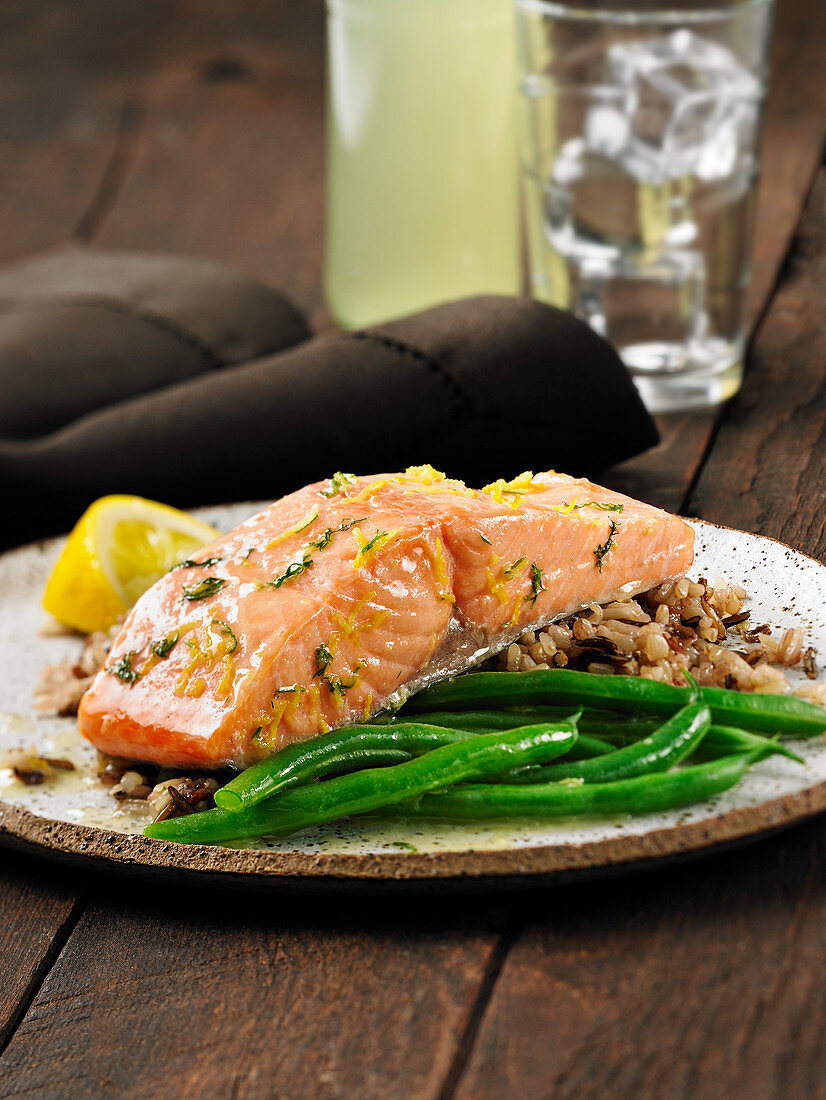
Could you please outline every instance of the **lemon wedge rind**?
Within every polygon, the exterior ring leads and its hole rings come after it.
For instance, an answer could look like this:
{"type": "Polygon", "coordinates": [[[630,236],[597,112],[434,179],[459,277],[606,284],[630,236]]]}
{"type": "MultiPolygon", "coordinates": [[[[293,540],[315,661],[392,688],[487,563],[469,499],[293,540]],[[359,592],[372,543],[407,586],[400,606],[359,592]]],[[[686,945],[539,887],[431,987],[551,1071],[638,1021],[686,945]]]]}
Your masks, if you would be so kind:
{"type": "Polygon", "coordinates": [[[85,633],[109,629],[151,584],[178,562],[185,559],[218,536],[218,531],[194,517],[169,506],[140,497],[125,495],[110,495],[95,501],[82,516],[72,531],[47,583],[43,599],[44,608],[61,622],[85,633]]]}

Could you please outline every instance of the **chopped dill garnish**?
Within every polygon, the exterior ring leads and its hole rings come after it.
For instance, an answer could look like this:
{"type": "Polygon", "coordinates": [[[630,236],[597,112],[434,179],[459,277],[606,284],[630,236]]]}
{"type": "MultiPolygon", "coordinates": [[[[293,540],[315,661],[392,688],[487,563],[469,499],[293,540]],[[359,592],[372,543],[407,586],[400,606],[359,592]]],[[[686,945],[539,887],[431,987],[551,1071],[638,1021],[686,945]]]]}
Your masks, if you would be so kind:
{"type": "Polygon", "coordinates": [[[347,485],[351,485],[357,483],[357,479],[355,475],[338,471],[330,478],[331,486],[329,491],[320,490],[320,495],[326,498],[330,498],[336,495],[344,489],[347,485]]]}
{"type": "Polygon", "coordinates": [[[489,546],[493,546],[490,540],[480,533],[480,539],[489,546]]]}
{"type": "Polygon", "coordinates": [[[542,570],[537,566],[536,562],[532,562],[530,567],[531,581],[531,587],[530,591],[524,598],[524,602],[529,602],[533,607],[541,591],[545,591],[545,587],[542,570]]]}
{"type": "Polygon", "coordinates": [[[247,561],[253,552],[255,552],[258,548],[254,546],[250,546],[247,550],[245,554],[241,557],[240,561],[247,561]]]}
{"type": "Polygon", "coordinates": [[[294,579],[302,574],[315,563],[309,555],[313,549],[318,550],[326,548],[336,534],[347,531],[361,520],[346,520],[336,528],[328,528],[316,539],[309,542],[302,548],[300,560],[293,561],[281,576],[271,581],[258,583],[258,588],[270,588],[277,589],[289,581],[294,579]]]}
{"type": "Polygon", "coordinates": [[[287,568],[283,574],[274,580],[260,583],[258,587],[278,589],[284,584],[303,574],[308,568],[314,564],[312,559],[308,558],[305,550],[305,555],[302,560],[292,562],[287,568]]]}
{"type": "Polygon", "coordinates": [[[563,509],[569,512],[586,508],[592,508],[607,511],[623,512],[625,506],[621,503],[614,503],[590,501],[579,503],[575,497],[574,501],[569,504],[565,501],[557,510],[563,509]]]}
{"type": "Polygon", "coordinates": [[[193,601],[211,597],[221,590],[226,585],[226,580],[221,578],[211,576],[205,578],[197,584],[182,587],[183,599],[193,601]]]}
{"type": "Polygon", "coordinates": [[[358,674],[363,666],[362,663],[358,663],[352,673],[352,678],[348,681],[337,675],[326,672],[333,658],[328,648],[323,644],[316,651],[316,659],[317,671],[313,678],[321,675],[322,683],[326,684],[331,694],[343,702],[346,691],[355,686],[359,679],[358,674]]]}
{"type": "Polygon", "coordinates": [[[131,667],[131,662],[136,655],[136,651],[129,651],[111,665],[107,666],[105,671],[117,677],[117,678],[131,687],[138,681],[140,673],[131,667]]]}
{"type": "Polygon", "coordinates": [[[357,669],[350,682],[344,681],[340,676],[334,675],[328,675],[324,677],[324,681],[327,685],[332,695],[336,696],[343,701],[345,692],[355,686],[358,680],[357,669]]]}
{"type": "Polygon", "coordinates": [[[375,534],[365,545],[360,548],[357,556],[364,557],[383,540],[390,536],[388,531],[380,531],[375,534]]]}
{"type": "Polygon", "coordinates": [[[333,659],[333,655],[327,646],[323,644],[315,650],[316,671],[313,675],[313,678],[321,677],[324,678],[328,668],[333,659]]]}
{"type": "Polygon", "coordinates": [[[212,620],[213,624],[221,626],[221,635],[229,635],[232,642],[231,648],[226,651],[229,654],[234,653],[238,646],[238,639],[236,635],[229,625],[221,620],[216,619],[212,620]]]}
{"type": "Polygon", "coordinates": [[[511,565],[504,568],[502,575],[509,579],[513,577],[521,568],[525,563],[527,559],[523,556],[516,560],[511,565]]]}
{"type": "Polygon", "coordinates": [[[598,571],[602,572],[603,559],[612,548],[614,544],[614,540],[618,529],[617,525],[613,519],[609,521],[610,523],[610,529],[608,537],[606,541],[594,550],[598,571]]]}
{"type": "Polygon", "coordinates": [[[356,524],[364,521],[363,517],[362,519],[348,520],[343,521],[337,528],[333,529],[329,528],[325,529],[317,539],[313,540],[308,543],[308,548],[323,549],[327,547],[337,533],[343,533],[350,530],[356,524]]]}
{"type": "Polygon", "coordinates": [[[179,631],[175,631],[164,638],[151,643],[150,649],[152,654],[160,658],[166,658],[179,640],[179,631]]]}
{"type": "Polygon", "coordinates": [[[407,850],[414,852],[418,852],[418,849],[413,845],[407,842],[403,841],[389,841],[389,846],[402,849],[407,850]]]}
{"type": "Polygon", "coordinates": [[[333,530],[328,527],[321,534],[317,539],[311,541],[308,545],[316,549],[324,549],[331,542],[333,535],[333,530]]]}
{"type": "Polygon", "coordinates": [[[210,567],[222,561],[223,557],[212,557],[199,561],[188,559],[173,565],[169,571],[172,571],[183,568],[206,567],[210,567]]]}
{"type": "Polygon", "coordinates": [[[356,527],[354,533],[357,549],[352,564],[354,569],[360,568],[364,565],[378,552],[379,548],[389,542],[399,534],[398,530],[388,531],[377,531],[369,541],[360,528],[356,527]]]}
{"type": "Polygon", "coordinates": [[[283,687],[275,689],[274,695],[298,692],[302,694],[306,692],[307,688],[297,682],[291,686],[283,687]]]}

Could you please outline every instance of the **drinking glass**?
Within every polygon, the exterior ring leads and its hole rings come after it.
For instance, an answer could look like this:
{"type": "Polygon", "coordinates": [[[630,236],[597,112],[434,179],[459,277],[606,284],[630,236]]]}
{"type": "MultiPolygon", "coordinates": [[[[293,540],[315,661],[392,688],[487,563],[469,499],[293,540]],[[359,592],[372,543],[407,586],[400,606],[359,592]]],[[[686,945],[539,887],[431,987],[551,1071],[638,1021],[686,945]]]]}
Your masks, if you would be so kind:
{"type": "Polygon", "coordinates": [[[736,3],[673,0],[667,11],[658,0],[516,0],[520,93],[521,154],[531,294],[577,314],[614,345],[629,368],[648,408],[656,412],[713,405],[735,394],[741,385],[745,339],[745,297],[749,281],[760,125],[772,15],[772,0],[746,0],[736,3]]]}
{"type": "Polygon", "coordinates": [[[479,293],[519,293],[522,279],[519,254],[519,182],[515,129],[514,0],[328,0],[327,215],[325,277],[326,300],[335,319],[345,327],[359,327],[448,300],[479,293]]]}

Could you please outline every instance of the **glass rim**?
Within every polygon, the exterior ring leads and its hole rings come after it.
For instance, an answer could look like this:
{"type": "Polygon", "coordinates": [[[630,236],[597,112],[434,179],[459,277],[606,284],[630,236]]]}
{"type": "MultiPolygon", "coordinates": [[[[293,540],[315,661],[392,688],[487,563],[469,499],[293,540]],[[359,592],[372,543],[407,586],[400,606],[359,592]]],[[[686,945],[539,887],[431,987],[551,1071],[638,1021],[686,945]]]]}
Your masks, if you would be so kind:
{"type": "Polygon", "coordinates": [[[772,5],[775,0],[730,0],[712,8],[677,10],[673,7],[655,8],[648,10],[634,10],[631,6],[615,9],[586,8],[578,6],[577,0],[515,0],[517,8],[559,18],[586,22],[628,24],[642,24],[655,23],[691,25],[728,19],[740,12],[772,5]]]}

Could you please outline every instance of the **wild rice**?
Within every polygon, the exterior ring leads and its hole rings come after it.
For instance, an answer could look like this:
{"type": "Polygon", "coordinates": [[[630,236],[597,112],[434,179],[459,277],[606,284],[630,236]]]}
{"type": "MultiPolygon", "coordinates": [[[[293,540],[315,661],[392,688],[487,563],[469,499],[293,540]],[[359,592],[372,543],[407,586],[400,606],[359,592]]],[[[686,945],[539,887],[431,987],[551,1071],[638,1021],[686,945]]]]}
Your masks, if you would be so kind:
{"type": "Polygon", "coordinates": [[[826,683],[808,683],[794,689],[783,669],[800,666],[811,681],[817,678],[814,648],[805,648],[802,628],[773,632],[769,623],[750,628],[750,613],[743,609],[747,592],[740,586],[721,581],[712,587],[706,579],[679,578],[632,598],[620,592],[602,606],[595,605],[540,630],[530,630],[500,654],[496,666],[512,671],[554,667],[568,667],[604,674],[635,675],[672,684],[683,684],[682,671],[687,669],[702,685],[715,685],[743,691],[792,694],[826,706],[826,683]]]}
{"type": "Polygon", "coordinates": [[[56,773],[62,771],[75,771],[75,766],[71,761],[61,758],[48,757],[41,755],[35,746],[29,746],[25,748],[17,748],[9,750],[4,756],[0,757],[0,768],[7,768],[11,770],[19,781],[28,786],[38,785],[55,778],[56,773]]]}
{"type": "Polygon", "coordinates": [[[40,671],[38,683],[34,692],[34,707],[41,713],[67,716],[76,714],[82,697],[97,672],[104,664],[114,636],[112,632],[95,632],[85,637],[82,651],[78,660],[45,665],[40,671]]]}
{"type": "Polygon", "coordinates": [[[153,821],[161,821],[169,818],[201,811],[214,806],[214,794],[222,784],[212,777],[201,777],[181,776],[156,784],[147,797],[148,804],[153,813],[153,821]]]}

